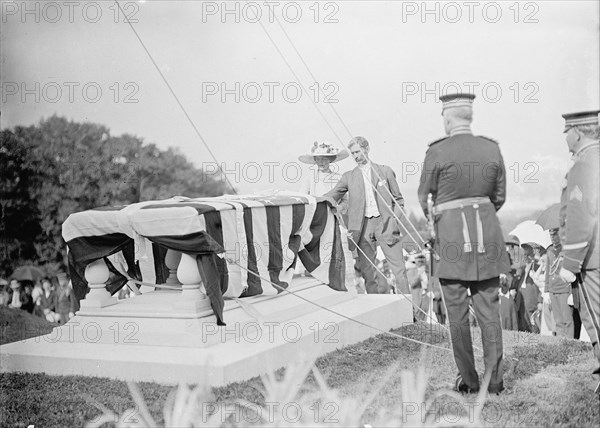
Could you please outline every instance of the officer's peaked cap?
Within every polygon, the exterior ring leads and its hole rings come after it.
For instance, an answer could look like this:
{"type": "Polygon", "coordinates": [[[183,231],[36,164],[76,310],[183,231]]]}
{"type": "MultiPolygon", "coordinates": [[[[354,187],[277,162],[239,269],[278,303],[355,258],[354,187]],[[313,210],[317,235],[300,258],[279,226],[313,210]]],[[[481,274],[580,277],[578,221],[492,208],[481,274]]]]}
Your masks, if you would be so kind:
{"type": "Polygon", "coordinates": [[[472,107],[473,102],[475,98],[475,94],[465,93],[455,93],[453,94],[449,94],[443,95],[439,98],[443,104],[443,109],[451,108],[456,107],[472,107]]]}
{"type": "Polygon", "coordinates": [[[561,116],[565,119],[565,132],[567,132],[570,128],[574,126],[585,125],[599,125],[599,120],[598,116],[600,112],[600,110],[592,110],[594,111],[589,111],[565,114],[561,116]]]}

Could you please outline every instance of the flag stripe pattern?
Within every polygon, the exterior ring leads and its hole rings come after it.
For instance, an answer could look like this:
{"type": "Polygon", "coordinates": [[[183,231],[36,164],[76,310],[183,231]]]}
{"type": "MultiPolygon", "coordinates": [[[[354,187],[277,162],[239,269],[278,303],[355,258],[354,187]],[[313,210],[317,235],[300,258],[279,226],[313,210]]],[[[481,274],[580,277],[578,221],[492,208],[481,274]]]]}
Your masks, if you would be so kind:
{"type": "Polygon", "coordinates": [[[268,269],[270,276],[270,281],[284,288],[288,288],[288,283],[279,281],[279,274],[283,267],[283,249],[280,230],[281,221],[280,214],[280,207],[272,206],[268,206],[266,209],[268,236],[268,269]]]}
{"type": "MultiPolygon", "coordinates": [[[[119,234],[124,242],[135,242],[135,259],[140,264],[141,272],[153,277],[144,279],[158,280],[164,278],[164,249],[168,248],[196,255],[202,276],[214,284],[204,284],[218,320],[222,320],[222,297],[243,297],[261,294],[276,294],[281,291],[269,283],[272,282],[283,288],[289,287],[298,258],[313,276],[334,289],[345,291],[344,260],[338,223],[326,200],[291,192],[277,192],[263,195],[239,195],[193,199],[178,197],[163,201],[152,201],[120,207],[112,207],[73,214],[63,223],[63,234],[74,260],[94,261],[82,254],[83,247],[77,243],[83,238],[88,239],[87,250],[92,244],[98,247],[93,251],[96,259],[108,256],[108,252],[115,250],[113,234],[119,234]],[[144,263],[153,265],[151,270],[144,263]]],[[[84,282],[84,294],[88,287],[84,282]]]]}

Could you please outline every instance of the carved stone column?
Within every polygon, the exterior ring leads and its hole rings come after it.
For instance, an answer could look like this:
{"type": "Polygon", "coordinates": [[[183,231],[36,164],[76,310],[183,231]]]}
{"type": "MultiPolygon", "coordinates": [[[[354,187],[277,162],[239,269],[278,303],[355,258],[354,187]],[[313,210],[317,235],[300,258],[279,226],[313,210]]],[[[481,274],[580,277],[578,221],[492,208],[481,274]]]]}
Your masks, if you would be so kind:
{"type": "Polygon", "coordinates": [[[85,277],[88,282],[90,290],[83,300],[79,303],[82,308],[100,308],[112,305],[117,303],[117,298],[110,295],[110,294],[106,289],[106,282],[108,279],[110,274],[107,265],[103,259],[99,259],[88,265],[85,270],[85,277]]]}
{"type": "Polygon", "coordinates": [[[181,283],[177,277],[177,272],[180,261],[182,256],[181,252],[176,251],[169,249],[166,254],[165,261],[166,266],[169,270],[169,275],[166,281],[166,285],[180,285],[181,283]]]}
{"type": "Polygon", "coordinates": [[[202,282],[195,257],[187,254],[183,253],[177,270],[177,276],[182,285],[182,291],[180,300],[174,304],[174,309],[182,310],[186,312],[190,311],[195,313],[210,309],[210,303],[205,293],[201,291],[202,282]]]}

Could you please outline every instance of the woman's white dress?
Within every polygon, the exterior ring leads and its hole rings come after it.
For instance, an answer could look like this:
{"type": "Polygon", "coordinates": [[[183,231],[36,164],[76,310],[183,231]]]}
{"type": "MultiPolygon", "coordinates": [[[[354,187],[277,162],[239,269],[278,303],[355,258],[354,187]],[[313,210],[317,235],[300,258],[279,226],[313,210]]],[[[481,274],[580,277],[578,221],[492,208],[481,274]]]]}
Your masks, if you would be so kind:
{"type": "MultiPolygon", "coordinates": [[[[321,196],[333,189],[343,175],[336,172],[321,172],[316,165],[309,167],[309,174],[302,182],[300,192],[315,196],[321,196]]],[[[342,237],[341,241],[345,259],[345,275],[347,288],[351,291],[356,291],[354,286],[355,280],[354,265],[354,261],[352,253],[349,249],[348,245],[347,232],[345,225],[340,225],[342,237]]],[[[295,272],[299,274],[303,273],[305,269],[298,259],[295,272]]]]}

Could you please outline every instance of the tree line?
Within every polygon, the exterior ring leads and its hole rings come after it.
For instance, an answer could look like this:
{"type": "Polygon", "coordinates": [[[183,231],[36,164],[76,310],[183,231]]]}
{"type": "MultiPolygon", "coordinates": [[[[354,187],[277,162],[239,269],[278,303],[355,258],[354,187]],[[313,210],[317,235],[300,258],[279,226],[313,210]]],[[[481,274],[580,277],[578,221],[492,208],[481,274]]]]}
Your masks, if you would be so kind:
{"type": "Polygon", "coordinates": [[[108,128],[100,124],[72,122],[63,117],[53,116],[35,125],[2,130],[0,136],[0,276],[7,277],[18,265],[32,263],[45,266],[50,273],[66,263],[66,246],[61,234],[62,224],[70,214],[102,206],[129,204],[145,200],[164,199],[179,195],[194,197],[217,196],[234,191],[225,182],[212,178],[190,162],[176,149],[161,150],[154,144],[145,143],[142,138],[127,134],[112,137],[108,128]]]}

